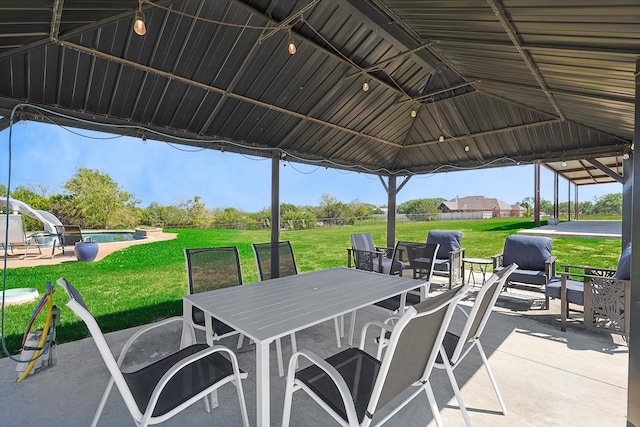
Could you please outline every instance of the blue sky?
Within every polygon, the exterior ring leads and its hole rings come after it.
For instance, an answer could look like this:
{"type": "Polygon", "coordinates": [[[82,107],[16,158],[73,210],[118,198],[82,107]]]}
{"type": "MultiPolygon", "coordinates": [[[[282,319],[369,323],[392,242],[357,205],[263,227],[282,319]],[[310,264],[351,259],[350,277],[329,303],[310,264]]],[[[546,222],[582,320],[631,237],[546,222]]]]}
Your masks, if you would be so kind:
{"type": "MultiPolygon", "coordinates": [[[[145,207],[154,201],[164,205],[176,204],[199,195],[208,208],[234,207],[247,212],[254,212],[270,206],[271,160],[212,150],[200,150],[195,148],[150,140],[144,142],[140,139],[72,129],[77,135],[58,126],[30,121],[25,125],[13,125],[11,186],[46,184],[50,194],[62,193],[65,181],[72,177],[78,167],[96,169],[108,174],[126,191],[133,193],[141,202],[140,206],[145,207]]],[[[534,194],[534,166],[526,165],[414,176],[398,194],[397,202],[401,203],[412,199],[442,197],[446,199],[476,195],[495,197],[509,203],[515,203],[534,194]]],[[[355,200],[379,205],[387,205],[387,195],[377,176],[368,174],[321,168],[295,163],[281,162],[280,202],[298,205],[318,205],[322,194],[326,193],[344,202],[355,200]]],[[[599,184],[579,187],[579,201],[589,201],[609,193],[621,193],[621,184],[599,184]]],[[[5,129],[0,135],[0,182],[6,185],[8,176],[8,151],[9,129],[5,129]]],[[[553,200],[553,174],[542,167],[541,180],[541,197],[549,201],[553,200]]],[[[566,201],[568,194],[567,181],[560,178],[559,201],[566,201]]],[[[571,199],[575,194],[572,185],[571,199]]]]}

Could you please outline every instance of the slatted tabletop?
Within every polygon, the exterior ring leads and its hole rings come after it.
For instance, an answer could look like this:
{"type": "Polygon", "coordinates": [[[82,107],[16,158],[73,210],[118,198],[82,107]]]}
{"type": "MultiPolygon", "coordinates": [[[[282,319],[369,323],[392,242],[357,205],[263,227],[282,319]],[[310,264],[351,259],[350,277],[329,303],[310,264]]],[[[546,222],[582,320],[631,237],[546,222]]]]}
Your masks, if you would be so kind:
{"type": "MultiPolygon", "coordinates": [[[[190,305],[197,307],[219,320],[227,324],[256,342],[257,426],[270,425],[269,366],[269,344],[276,339],[364,307],[393,296],[398,295],[424,285],[423,281],[346,268],[333,268],[217,290],[184,296],[185,313],[191,313],[190,305]]],[[[211,336],[211,332],[207,332],[208,340],[211,336]]]]}

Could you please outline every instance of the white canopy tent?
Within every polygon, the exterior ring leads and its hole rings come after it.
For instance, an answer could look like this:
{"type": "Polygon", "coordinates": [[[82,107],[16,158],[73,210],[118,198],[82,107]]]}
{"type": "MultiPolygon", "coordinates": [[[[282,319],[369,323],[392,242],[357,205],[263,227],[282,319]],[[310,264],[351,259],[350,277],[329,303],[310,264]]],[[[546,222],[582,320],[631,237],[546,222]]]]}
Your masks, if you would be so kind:
{"type": "Polygon", "coordinates": [[[38,220],[42,222],[44,226],[44,233],[56,234],[55,225],[62,225],[61,221],[54,215],[46,211],[33,209],[27,204],[21,201],[5,196],[6,197],[0,197],[0,206],[8,206],[8,211],[10,212],[23,214],[30,217],[38,220]]]}

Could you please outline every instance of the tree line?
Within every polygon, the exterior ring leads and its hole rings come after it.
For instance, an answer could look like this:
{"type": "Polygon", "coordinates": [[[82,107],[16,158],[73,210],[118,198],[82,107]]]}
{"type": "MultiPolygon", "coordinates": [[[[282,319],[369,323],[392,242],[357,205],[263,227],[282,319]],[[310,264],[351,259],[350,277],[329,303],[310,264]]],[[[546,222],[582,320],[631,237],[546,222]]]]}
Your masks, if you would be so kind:
{"type": "MultiPolygon", "coordinates": [[[[622,215],[622,193],[611,193],[599,197],[595,197],[593,202],[589,201],[582,201],[578,203],[578,211],[580,215],[622,215]]],[[[575,202],[568,202],[559,202],[558,206],[560,214],[565,216],[569,213],[573,214],[575,211],[575,202]]],[[[554,208],[553,203],[547,200],[541,199],[540,204],[540,211],[548,215],[552,216],[554,212],[554,208]]],[[[534,201],[533,197],[526,197],[518,204],[526,209],[528,215],[533,215],[534,201]]]]}
{"type": "MultiPolygon", "coordinates": [[[[11,197],[26,203],[35,209],[50,211],[66,224],[75,224],[87,229],[120,229],[140,226],[163,227],[228,228],[259,229],[271,227],[271,207],[266,207],[258,212],[248,213],[232,207],[209,209],[198,195],[165,207],[154,201],[146,208],[139,206],[140,202],[135,195],[124,190],[106,173],[86,168],[78,168],[73,176],[65,182],[62,194],[51,194],[45,185],[20,185],[11,191],[11,197]]],[[[318,206],[297,206],[286,202],[280,205],[280,228],[300,229],[315,228],[318,224],[331,225],[352,224],[359,219],[385,213],[383,208],[356,200],[345,203],[330,195],[322,194],[318,206]]],[[[421,198],[398,204],[397,213],[410,215],[412,219],[427,218],[437,212],[437,208],[446,198],[421,198]]],[[[593,202],[579,202],[580,214],[621,214],[622,194],[609,194],[598,198],[593,202]]],[[[530,215],[533,211],[533,198],[528,197],[519,203],[530,215]]],[[[28,230],[38,230],[42,225],[37,221],[26,217],[25,225],[28,230]]],[[[541,211],[553,214],[553,205],[549,201],[541,200],[541,211]]],[[[560,203],[560,212],[567,212],[567,202],[560,203]]],[[[0,194],[5,195],[7,191],[6,185],[0,184],[0,194]]]]}

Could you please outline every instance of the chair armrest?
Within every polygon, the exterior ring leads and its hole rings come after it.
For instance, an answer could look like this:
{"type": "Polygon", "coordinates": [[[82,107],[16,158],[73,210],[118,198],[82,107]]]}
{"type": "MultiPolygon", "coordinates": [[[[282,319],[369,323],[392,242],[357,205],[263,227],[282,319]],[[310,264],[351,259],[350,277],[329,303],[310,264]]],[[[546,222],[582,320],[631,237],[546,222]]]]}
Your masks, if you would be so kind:
{"type": "Polygon", "coordinates": [[[146,333],[161,326],[165,326],[171,323],[178,322],[182,322],[183,326],[188,325],[190,333],[191,344],[195,343],[195,333],[192,325],[188,320],[181,316],[175,316],[160,321],[142,328],[129,338],[121,351],[117,362],[118,366],[121,366],[131,345],[141,336],[146,333]]]}
{"type": "Polygon", "coordinates": [[[221,352],[227,353],[228,357],[231,361],[232,367],[236,378],[244,379],[248,377],[247,373],[241,373],[238,366],[238,362],[235,353],[225,346],[212,346],[191,355],[180,360],[167,371],[157,383],[151,395],[145,412],[141,421],[147,420],[151,417],[159,398],[165,387],[171,379],[183,369],[203,358],[207,357],[214,353],[221,352]]]}
{"type": "Polygon", "coordinates": [[[375,247],[376,251],[377,251],[385,255],[384,256],[384,257],[389,258],[391,258],[393,253],[394,248],[377,246],[375,247]]]}
{"type": "Polygon", "coordinates": [[[347,248],[347,254],[348,258],[347,263],[348,268],[351,268],[352,266],[352,248],[347,248]]]}
{"type": "Polygon", "coordinates": [[[587,273],[587,271],[595,273],[594,276],[611,277],[615,275],[616,270],[612,269],[604,268],[583,266],[571,265],[562,265],[563,270],[566,272],[570,272],[570,270],[581,270],[582,272],[576,274],[585,275],[592,273],[587,273]]]}
{"type": "Polygon", "coordinates": [[[499,267],[502,267],[503,265],[503,261],[504,253],[502,253],[495,255],[491,256],[491,258],[493,262],[493,268],[494,270],[499,267]]]}
{"type": "Polygon", "coordinates": [[[314,353],[307,350],[300,350],[292,355],[289,362],[287,378],[287,388],[292,386],[295,379],[296,366],[298,366],[298,359],[302,356],[326,373],[336,386],[342,398],[347,417],[347,421],[352,425],[357,425],[359,424],[357,415],[351,394],[347,385],[343,377],[334,367],[314,353]]]}
{"type": "Polygon", "coordinates": [[[547,276],[547,281],[556,275],[556,265],[557,257],[555,256],[551,256],[545,263],[545,272],[547,276]]]}
{"type": "Polygon", "coordinates": [[[385,331],[389,332],[393,332],[393,325],[390,325],[386,322],[391,319],[388,319],[383,322],[379,321],[374,321],[368,322],[364,324],[361,330],[361,338],[360,342],[359,349],[364,350],[365,343],[366,341],[366,337],[367,331],[370,326],[376,326],[381,329],[380,336],[381,339],[384,338],[385,331]]]}
{"type": "MultiPolygon", "coordinates": [[[[348,253],[353,255],[356,270],[358,267],[358,263],[356,258],[356,253],[367,254],[372,254],[372,260],[377,258],[377,266],[373,265],[373,261],[371,267],[371,271],[382,272],[382,259],[385,254],[381,251],[371,251],[359,249],[355,249],[351,248],[348,253]]],[[[351,266],[350,261],[348,266],[351,266]]]]}

